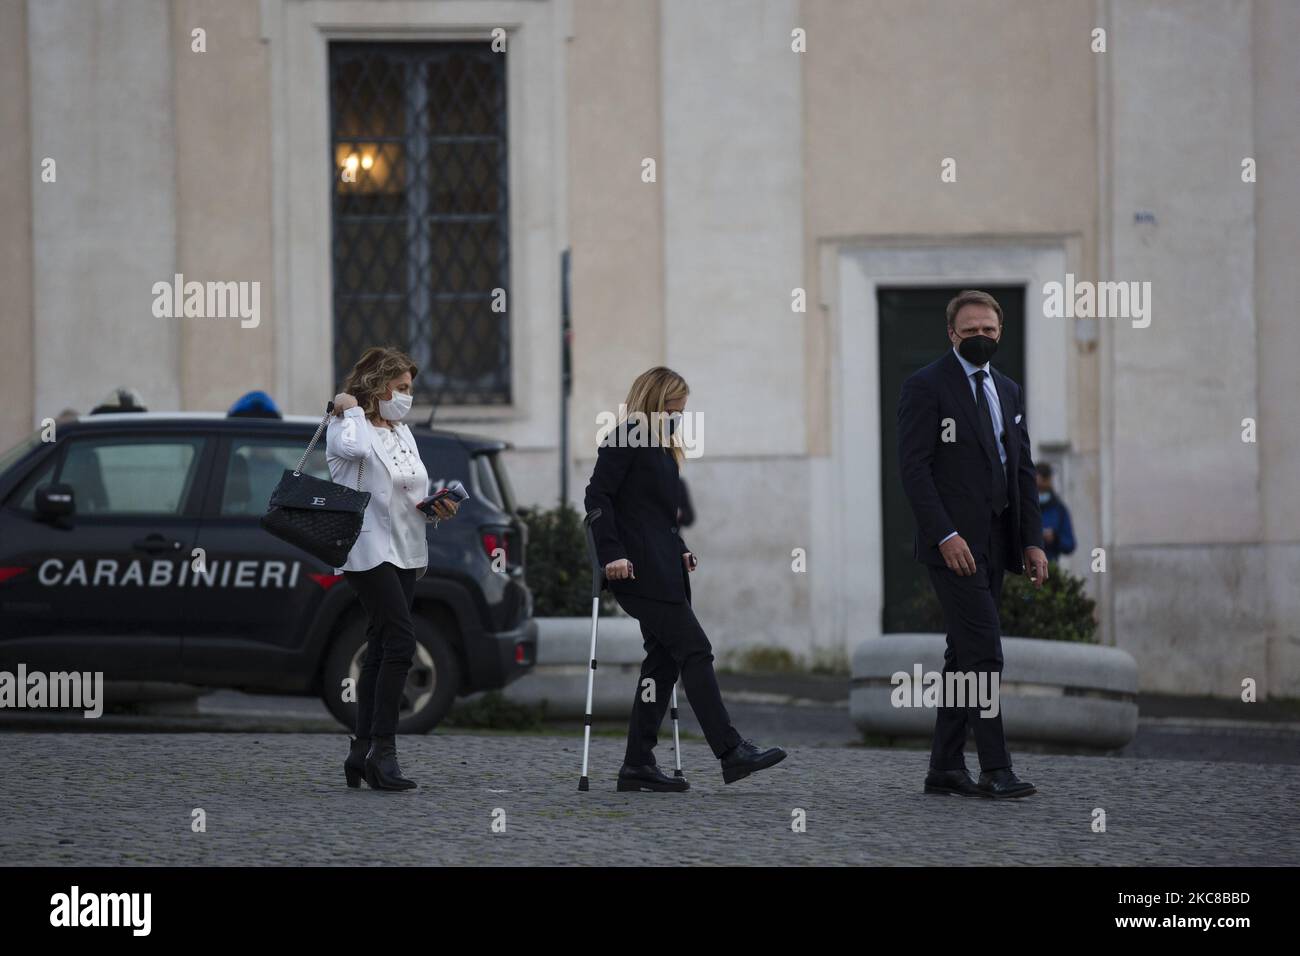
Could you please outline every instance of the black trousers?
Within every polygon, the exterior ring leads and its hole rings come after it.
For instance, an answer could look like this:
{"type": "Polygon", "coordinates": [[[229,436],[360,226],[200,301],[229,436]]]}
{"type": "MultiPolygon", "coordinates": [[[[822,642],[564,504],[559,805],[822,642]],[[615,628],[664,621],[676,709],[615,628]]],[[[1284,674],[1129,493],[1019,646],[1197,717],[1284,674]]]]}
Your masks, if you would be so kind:
{"type": "MultiPolygon", "coordinates": [[[[972,576],[961,576],[945,567],[929,566],[930,577],[944,612],[947,634],[943,674],[953,672],[1002,675],[1003,661],[997,603],[1000,596],[1005,564],[1004,549],[1008,536],[1010,512],[1007,508],[992,524],[989,542],[968,542],[978,570],[972,576]]],[[[930,762],[931,768],[941,770],[965,769],[963,749],[969,729],[973,729],[981,770],[988,771],[1012,766],[1006,745],[1000,707],[995,717],[983,717],[978,707],[941,706],[937,712],[930,762]]]]}
{"type": "Polygon", "coordinates": [[[395,735],[400,705],[416,645],[411,612],[419,570],[399,568],[386,561],[374,568],[361,572],[345,571],[345,576],[356,592],[369,618],[367,630],[368,645],[361,669],[357,689],[356,735],[360,738],[395,735]]]}
{"type": "Polygon", "coordinates": [[[687,697],[714,754],[720,758],[743,740],[732,724],[721,697],[714,670],[711,645],[688,603],[672,603],[631,595],[616,594],[616,598],[625,611],[640,623],[647,655],[641,669],[630,721],[625,762],[637,766],[656,763],[653,753],[660,727],[671,701],[672,690],[680,674],[687,697]],[[645,682],[647,678],[654,680],[654,701],[646,701],[645,682]]]}

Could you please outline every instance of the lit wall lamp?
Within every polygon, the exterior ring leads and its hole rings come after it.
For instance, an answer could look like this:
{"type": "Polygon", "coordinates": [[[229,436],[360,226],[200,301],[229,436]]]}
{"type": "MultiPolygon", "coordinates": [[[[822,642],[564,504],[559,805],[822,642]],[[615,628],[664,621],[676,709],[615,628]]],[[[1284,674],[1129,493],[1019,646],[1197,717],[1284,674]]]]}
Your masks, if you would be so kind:
{"type": "Polygon", "coordinates": [[[399,184],[392,182],[392,163],[385,156],[382,150],[374,144],[349,143],[337,145],[335,154],[337,174],[341,189],[350,191],[355,190],[365,193],[382,193],[398,188],[399,184]]]}

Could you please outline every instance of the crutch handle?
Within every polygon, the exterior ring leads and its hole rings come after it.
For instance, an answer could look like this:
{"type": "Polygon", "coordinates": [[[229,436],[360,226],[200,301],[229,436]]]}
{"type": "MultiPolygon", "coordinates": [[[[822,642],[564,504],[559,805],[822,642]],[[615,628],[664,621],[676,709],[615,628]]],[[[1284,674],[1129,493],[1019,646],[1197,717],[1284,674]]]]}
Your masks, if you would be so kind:
{"type": "Polygon", "coordinates": [[[602,515],[602,509],[596,508],[586,514],[583,520],[587,549],[592,568],[592,598],[599,598],[604,578],[604,570],[598,556],[594,537],[593,522],[602,515]]]}

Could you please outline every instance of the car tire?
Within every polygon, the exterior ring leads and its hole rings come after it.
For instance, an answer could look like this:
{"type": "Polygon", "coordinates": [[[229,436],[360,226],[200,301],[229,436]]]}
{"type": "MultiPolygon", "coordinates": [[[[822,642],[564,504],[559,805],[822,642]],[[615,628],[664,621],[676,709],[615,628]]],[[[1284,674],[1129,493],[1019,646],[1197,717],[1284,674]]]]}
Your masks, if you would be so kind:
{"type": "MultiPolygon", "coordinates": [[[[433,730],[449,711],[455,699],[460,683],[459,661],[450,640],[440,632],[428,618],[413,613],[416,649],[399,713],[397,734],[422,734],[433,730]]],[[[356,727],[356,702],[343,700],[343,682],[346,677],[358,678],[367,643],[366,634],[367,618],[362,614],[352,616],[342,627],[332,643],[325,665],[322,698],[333,716],[351,731],[356,727]]]]}

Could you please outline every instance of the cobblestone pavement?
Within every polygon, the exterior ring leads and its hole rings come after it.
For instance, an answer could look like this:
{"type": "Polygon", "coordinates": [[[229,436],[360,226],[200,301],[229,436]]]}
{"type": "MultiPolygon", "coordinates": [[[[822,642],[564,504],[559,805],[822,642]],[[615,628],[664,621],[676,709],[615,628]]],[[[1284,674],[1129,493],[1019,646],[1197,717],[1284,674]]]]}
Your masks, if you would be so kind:
{"type": "MultiPolygon", "coordinates": [[[[924,753],[860,748],[796,748],[782,765],[727,787],[703,743],[685,743],[682,756],[693,789],[687,794],[619,794],[613,789],[623,741],[611,736],[592,740],[592,791],[578,793],[581,737],[450,734],[398,738],[403,768],[421,787],[401,794],[346,789],[341,769],[347,738],[340,734],[4,734],[7,772],[0,790],[0,860],[9,865],[237,864],[615,864],[910,865],[1025,864],[1207,865],[1300,863],[1300,767],[1026,754],[1016,770],[1039,786],[1040,794],[1017,802],[923,795],[924,753]],[[1092,832],[1094,807],[1106,811],[1106,833],[1092,832]],[[791,832],[794,810],[806,810],[807,832],[791,832]],[[195,807],[206,812],[206,832],[190,831],[195,807]],[[505,832],[493,832],[494,811],[504,811],[505,832]]],[[[660,763],[671,763],[670,743],[660,744],[660,763]]]]}

